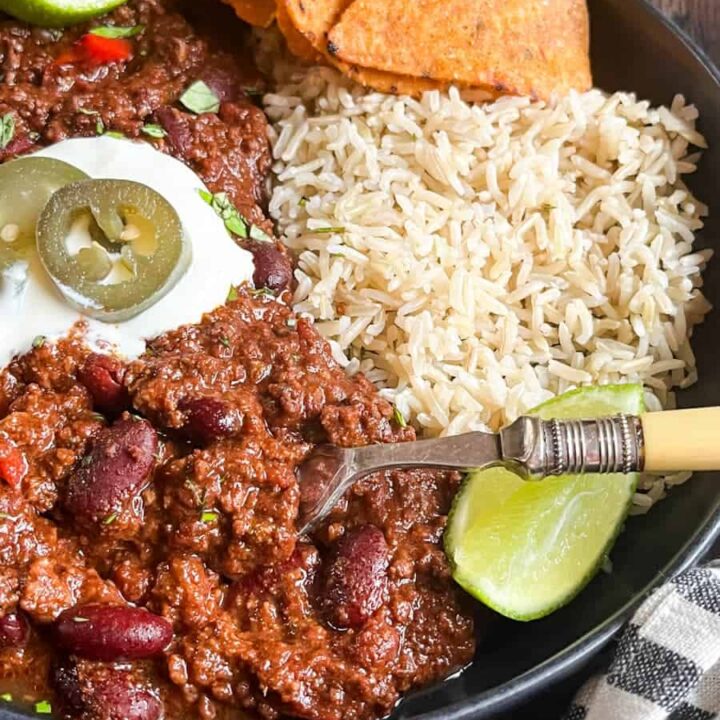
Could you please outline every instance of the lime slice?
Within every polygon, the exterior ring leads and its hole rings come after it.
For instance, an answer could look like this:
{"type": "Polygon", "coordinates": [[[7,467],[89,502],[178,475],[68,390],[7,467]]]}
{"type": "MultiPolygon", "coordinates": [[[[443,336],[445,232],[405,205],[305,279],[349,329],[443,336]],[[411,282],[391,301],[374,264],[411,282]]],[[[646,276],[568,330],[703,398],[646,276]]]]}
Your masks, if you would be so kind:
{"type": "MultiPolygon", "coordinates": [[[[473,596],[498,612],[513,619],[527,621],[543,617],[571,600],[590,580],[603,562],[626,516],[637,482],[637,475],[568,475],[528,483],[502,467],[470,473],[454,501],[444,539],[446,553],[452,566],[454,579],[473,596]]],[[[625,413],[638,414],[644,411],[643,386],[626,384],[581,388],[546,402],[530,413],[542,418],[577,419],[625,413]]]]}
{"type": "Polygon", "coordinates": [[[48,27],[62,27],[83,21],[103,14],[125,3],[128,0],[0,0],[0,10],[27,22],[48,27]]]}

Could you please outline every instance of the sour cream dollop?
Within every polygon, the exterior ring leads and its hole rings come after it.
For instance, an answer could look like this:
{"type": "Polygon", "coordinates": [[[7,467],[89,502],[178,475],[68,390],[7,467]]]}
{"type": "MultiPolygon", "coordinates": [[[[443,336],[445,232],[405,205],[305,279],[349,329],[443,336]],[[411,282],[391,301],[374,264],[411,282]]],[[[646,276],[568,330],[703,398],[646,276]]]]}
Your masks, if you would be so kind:
{"type": "Polygon", "coordinates": [[[226,299],[230,286],[251,280],[253,273],[252,255],[238,246],[227,232],[223,222],[197,192],[206,188],[198,176],[183,163],[155,149],[148,143],[104,137],[67,140],[39,151],[36,155],[58,159],[77,167],[91,177],[130,180],[142,183],[160,193],[177,211],[192,249],[192,261],[189,269],[170,292],[154,305],[128,321],[115,324],[105,323],[86,317],[63,299],[34,252],[27,269],[15,267],[0,278],[0,367],[4,366],[16,355],[30,349],[35,338],[41,336],[53,341],[67,333],[77,321],[84,320],[87,325],[87,340],[91,346],[107,350],[109,345],[126,357],[136,357],[144,351],[146,340],[182,325],[199,321],[202,315],[221,305],[226,299]]]}

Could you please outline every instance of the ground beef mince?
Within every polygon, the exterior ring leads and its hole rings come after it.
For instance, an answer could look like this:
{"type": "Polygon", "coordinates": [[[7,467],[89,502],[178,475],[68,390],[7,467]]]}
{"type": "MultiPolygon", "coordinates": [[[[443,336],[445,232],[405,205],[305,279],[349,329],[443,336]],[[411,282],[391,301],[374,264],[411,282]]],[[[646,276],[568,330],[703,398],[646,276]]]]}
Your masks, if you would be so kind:
{"type": "MultiPolygon", "coordinates": [[[[243,289],[230,301],[194,324],[153,339],[142,357],[132,362],[88,350],[80,329],[59,343],[40,342],[0,373],[0,691],[23,703],[50,700],[56,717],[85,720],[178,720],[186,718],[295,717],[316,720],[368,720],[386,715],[404,691],[441,679],[470,661],[475,645],[472,615],[452,581],[440,543],[446,514],[460,478],[456,474],[404,471],[373,475],[356,484],[313,537],[297,537],[299,493],[294,471],[319,442],[345,446],[413,440],[413,429],[399,426],[392,408],[363,376],[347,377],[314,329],[263,290],[243,289]]],[[[55,63],[88,28],[60,32],[28,28],[9,20],[0,23],[0,114],[13,113],[18,133],[4,151],[4,159],[64,138],[91,135],[106,127],[139,138],[148,122],[162,124],[168,135],[151,141],[190,165],[215,192],[226,192],[249,219],[271,231],[263,211],[265,178],[270,162],[264,116],[243,90],[261,82],[248,60],[233,47],[243,45],[241,25],[229,15],[220,16],[225,37],[215,33],[214,3],[202,3],[202,12],[161,0],[135,0],[99,22],[143,26],[130,61],[94,68],[55,63]],[[204,79],[222,101],[218,112],[195,116],[177,103],[180,93],[196,79],[204,79]]],[[[290,276],[287,256],[262,250],[255,255],[267,288],[280,293],[290,276]]]]}

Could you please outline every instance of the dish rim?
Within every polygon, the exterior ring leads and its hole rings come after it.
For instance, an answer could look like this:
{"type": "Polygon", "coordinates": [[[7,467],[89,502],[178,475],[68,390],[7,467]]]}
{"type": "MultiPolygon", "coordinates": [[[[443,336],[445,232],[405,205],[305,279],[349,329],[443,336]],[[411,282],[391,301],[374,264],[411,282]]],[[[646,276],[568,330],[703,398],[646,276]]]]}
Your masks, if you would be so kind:
{"type": "MultiPolygon", "coordinates": [[[[601,623],[566,647],[534,667],[504,683],[431,712],[406,716],[400,715],[401,720],[480,720],[496,713],[507,711],[562,680],[586,664],[609,643],[648,594],[664,581],[677,575],[696,564],[710,549],[713,544],[720,536],[720,493],[713,507],[694,533],[675,554],[670,562],[648,583],[621,607],[601,623]]],[[[674,21],[647,0],[630,0],[677,38],[713,81],[720,97],[720,69],[703,49],[674,21]]],[[[25,720],[40,716],[11,704],[0,707],[0,720],[25,720]]],[[[410,694],[415,696],[433,692],[435,685],[410,694]]],[[[397,708],[402,708],[402,698],[397,708]]]]}

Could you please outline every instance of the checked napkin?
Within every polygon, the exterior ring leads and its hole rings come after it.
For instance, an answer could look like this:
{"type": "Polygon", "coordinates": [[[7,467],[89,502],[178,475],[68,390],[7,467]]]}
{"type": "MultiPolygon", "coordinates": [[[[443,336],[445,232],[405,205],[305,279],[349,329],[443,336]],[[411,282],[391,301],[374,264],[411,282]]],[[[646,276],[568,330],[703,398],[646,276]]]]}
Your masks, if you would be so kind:
{"type": "Polygon", "coordinates": [[[613,659],[605,674],[591,679],[577,695],[564,720],[709,720],[720,717],[720,562],[686,571],[651,594],[638,610],[622,633],[613,659]]]}

